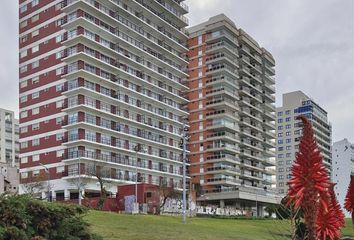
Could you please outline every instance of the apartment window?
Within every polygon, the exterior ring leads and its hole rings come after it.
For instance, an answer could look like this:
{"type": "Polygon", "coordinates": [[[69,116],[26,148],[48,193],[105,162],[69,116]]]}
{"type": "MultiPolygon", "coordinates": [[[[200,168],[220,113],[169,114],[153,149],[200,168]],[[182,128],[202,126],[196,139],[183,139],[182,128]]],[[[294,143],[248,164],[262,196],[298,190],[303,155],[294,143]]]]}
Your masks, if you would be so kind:
{"type": "Polygon", "coordinates": [[[299,130],[295,130],[294,133],[294,135],[300,135],[301,131],[299,130]]]}
{"type": "Polygon", "coordinates": [[[21,36],[20,42],[23,43],[27,41],[28,40],[28,36],[26,35],[22,37],[21,36]]]}
{"type": "Polygon", "coordinates": [[[287,177],[287,179],[291,179],[292,175],[291,177],[291,174],[288,174],[287,177]]]}
{"type": "Polygon", "coordinates": [[[39,50],[39,45],[32,47],[32,53],[38,52],[39,50]]]}
{"type": "Polygon", "coordinates": [[[27,87],[28,83],[27,85],[27,81],[22,81],[20,84],[20,88],[22,88],[27,87]]]}
{"type": "Polygon", "coordinates": [[[284,172],[284,168],[279,168],[278,172],[279,171],[280,172],[284,172]]]}
{"type": "Polygon", "coordinates": [[[39,161],[40,157],[38,154],[37,155],[33,155],[32,158],[33,163],[35,161],[39,161]]]}
{"type": "Polygon", "coordinates": [[[27,50],[23,50],[25,51],[20,52],[20,58],[23,58],[27,56],[27,50]]]}
{"type": "Polygon", "coordinates": [[[38,139],[33,139],[32,142],[32,146],[38,146],[40,144],[40,140],[38,139]]]}
{"type": "Polygon", "coordinates": [[[283,123],[283,119],[280,118],[280,120],[279,118],[277,122],[279,123],[283,123]]]}
{"type": "Polygon", "coordinates": [[[24,96],[20,98],[20,103],[23,103],[27,101],[27,96],[24,96]]]}
{"type": "Polygon", "coordinates": [[[56,169],[57,174],[58,173],[60,173],[64,172],[64,166],[58,166],[56,169]]]}
{"type": "Polygon", "coordinates": [[[287,115],[291,114],[290,113],[290,110],[286,110],[285,113],[287,115]]]}
{"type": "Polygon", "coordinates": [[[35,84],[39,82],[39,77],[37,76],[35,77],[33,77],[31,81],[32,81],[32,84],[35,84]]]}
{"type": "Polygon", "coordinates": [[[287,147],[286,145],[286,150],[291,150],[291,146],[289,144],[287,147]]]}
{"type": "Polygon", "coordinates": [[[291,121],[291,117],[287,117],[285,120],[286,122],[290,122],[291,121]]]}
{"type": "Polygon", "coordinates": [[[198,45],[201,45],[202,43],[202,35],[198,36],[198,45]]]}
{"type": "Polygon", "coordinates": [[[64,67],[59,67],[61,68],[56,69],[56,75],[60,75],[64,73],[64,67]]]}
{"type": "Polygon", "coordinates": [[[32,115],[39,114],[39,107],[32,109],[32,115]]]}
{"type": "Polygon", "coordinates": [[[38,130],[39,128],[39,123],[34,123],[36,124],[32,124],[32,130],[38,130]]]}
{"type": "Polygon", "coordinates": [[[286,129],[291,129],[291,124],[287,124],[286,127],[286,129]]]}
{"type": "Polygon", "coordinates": [[[56,119],[56,124],[58,125],[62,123],[64,119],[64,117],[59,117],[57,118],[56,119]]]}
{"type": "Polygon", "coordinates": [[[33,176],[35,177],[39,176],[40,172],[40,170],[33,170],[32,173],[33,176]]]}
{"type": "Polygon", "coordinates": [[[287,160],[286,163],[287,165],[291,165],[292,164],[292,160],[287,160]]]}
{"type": "Polygon", "coordinates": [[[39,67],[39,60],[38,60],[34,62],[32,64],[32,69],[39,67]]]}
{"type": "Polygon", "coordinates": [[[278,147],[278,151],[283,151],[283,147],[278,147]]]}
{"type": "Polygon", "coordinates": [[[28,161],[28,157],[22,157],[20,161],[22,162],[20,163],[27,163],[28,161]]]}
{"type": "Polygon", "coordinates": [[[64,89],[64,83],[62,83],[57,85],[56,86],[56,91],[58,92],[62,92],[64,89]]]}
{"type": "Polygon", "coordinates": [[[24,149],[28,147],[28,142],[27,141],[25,142],[20,143],[21,150],[22,149],[24,149]]]}
{"type": "Polygon", "coordinates": [[[281,139],[279,139],[278,142],[278,144],[283,144],[283,140],[281,139]]]}
{"type": "Polygon", "coordinates": [[[292,171],[291,170],[291,167],[287,167],[286,170],[288,172],[292,171]]]}
{"type": "Polygon", "coordinates": [[[32,6],[33,7],[39,4],[39,0],[32,0],[31,4],[32,6]]]}
{"type": "Polygon", "coordinates": [[[280,161],[278,161],[278,165],[280,166],[284,165],[284,161],[282,160],[280,161]]]}
{"type": "Polygon", "coordinates": [[[24,66],[20,68],[20,73],[23,73],[27,71],[27,65],[24,66]]]}
{"type": "Polygon", "coordinates": [[[279,189],[279,194],[284,194],[284,189],[279,189]]]}
{"type": "Polygon", "coordinates": [[[279,180],[283,180],[284,179],[284,175],[279,175],[278,178],[279,180]]]}
{"type": "Polygon", "coordinates": [[[289,130],[287,133],[286,131],[286,136],[290,136],[291,134],[291,132],[289,130]]]}
{"type": "Polygon", "coordinates": [[[291,157],[291,153],[286,153],[286,157],[288,158],[291,157]]]}
{"type": "Polygon", "coordinates": [[[278,158],[283,158],[284,156],[284,154],[278,154],[278,158]]]}
{"type": "Polygon", "coordinates": [[[56,134],[56,141],[60,141],[63,140],[64,135],[62,134],[64,133],[60,133],[56,134]]]}
{"type": "Polygon", "coordinates": [[[284,182],[279,182],[279,187],[284,187],[284,182]]]}
{"type": "Polygon", "coordinates": [[[283,115],[283,112],[278,112],[277,115],[279,117],[283,115]]]}
{"type": "Polygon", "coordinates": [[[291,139],[286,139],[286,143],[291,143],[291,139]]]}
{"type": "Polygon", "coordinates": [[[278,126],[278,130],[283,130],[283,126],[278,126]]]}
{"type": "Polygon", "coordinates": [[[56,108],[62,108],[64,104],[64,100],[59,100],[61,101],[57,101],[56,104],[56,108]]]}
{"type": "Polygon", "coordinates": [[[24,22],[23,20],[20,24],[20,28],[22,28],[26,27],[28,22],[27,21],[26,19],[24,22]]]}
{"type": "Polygon", "coordinates": [[[28,172],[22,172],[21,174],[21,178],[24,179],[24,178],[28,178],[28,172]]]}
{"type": "Polygon", "coordinates": [[[38,34],[39,36],[39,30],[36,30],[31,33],[32,37],[32,38],[37,36],[38,34]]]}
{"type": "Polygon", "coordinates": [[[31,19],[32,23],[38,21],[39,19],[39,14],[34,15],[31,19]]]}
{"type": "Polygon", "coordinates": [[[39,97],[39,92],[36,92],[32,93],[32,99],[35,99],[39,97]]]}
{"type": "Polygon", "coordinates": [[[64,150],[59,150],[57,151],[56,152],[56,156],[58,157],[62,157],[64,153],[64,150]]]}
{"type": "Polygon", "coordinates": [[[278,133],[278,137],[283,137],[283,133],[278,133]]]}
{"type": "Polygon", "coordinates": [[[28,112],[26,111],[22,111],[20,114],[21,119],[22,118],[26,118],[28,116],[28,112]]]}
{"type": "Polygon", "coordinates": [[[25,133],[28,132],[28,127],[27,126],[25,127],[21,127],[20,130],[21,133],[25,133]]]}
{"type": "Polygon", "coordinates": [[[56,37],[56,43],[58,43],[62,41],[63,39],[63,35],[59,35],[57,36],[56,37]]]}
{"type": "Polygon", "coordinates": [[[27,11],[27,4],[26,4],[21,7],[20,8],[20,13],[22,13],[26,11],[27,11]]]}

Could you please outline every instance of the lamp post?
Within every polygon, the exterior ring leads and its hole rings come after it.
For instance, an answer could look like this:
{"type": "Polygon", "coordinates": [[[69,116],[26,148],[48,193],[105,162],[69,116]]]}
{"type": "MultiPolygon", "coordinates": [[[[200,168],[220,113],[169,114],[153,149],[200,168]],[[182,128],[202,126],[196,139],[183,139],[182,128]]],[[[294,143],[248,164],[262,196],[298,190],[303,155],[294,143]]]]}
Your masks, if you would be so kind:
{"type": "MultiPolygon", "coordinates": [[[[139,212],[138,201],[138,152],[140,152],[142,150],[140,144],[136,144],[138,145],[135,145],[134,150],[136,154],[136,158],[135,171],[135,204],[134,209],[137,214],[139,212]]],[[[145,152],[144,149],[143,152],[145,152]]]]}
{"type": "Polygon", "coordinates": [[[182,156],[183,160],[183,223],[186,223],[186,133],[185,128],[186,126],[183,122],[183,132],[182,130],[183,137],[182,135],[183,152],[182,156]]]}
{"type": "Polygon", "coordinates": [[[49,170],[46,166],[41,163],[39,164],[44,168],[46,173],[47,173],[47,199],[49,203],[51,201],[50,192],[50,174],[49,170]]]}
{"type": "Polygon", "coordinates": [[[78,184],[79,200],[78,198],[79,205],[82,205],[82,200],[81,195],[82,197],[81,186],[81,152],[82,151],[78,150],[78,184]]]}

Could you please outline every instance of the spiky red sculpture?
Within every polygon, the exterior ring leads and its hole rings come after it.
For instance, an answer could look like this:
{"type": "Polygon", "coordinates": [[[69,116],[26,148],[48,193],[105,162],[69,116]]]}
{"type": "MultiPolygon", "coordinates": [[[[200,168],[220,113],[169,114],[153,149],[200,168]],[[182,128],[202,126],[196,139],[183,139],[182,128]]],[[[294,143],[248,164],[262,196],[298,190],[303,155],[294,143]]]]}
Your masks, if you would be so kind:
{"type": "Polygon", "coordinates": [[[332,183],[329,189],[329,195],[327,199],[324,200],[327,202],[327,209],[324,209],[321,203],[317,211],[316,228],[316,233],[317,239],[322,240],[336,240],[340,239],[341,234],[340,230],[344,225],[344,215],[337,200],[335,196],[334,189],[334,184],[332,183]]]}
{"type": "Polygon", "coordinates": [[[345,209],[351,213],[352,217],[353,226],[354,228],[354,177],[352,174],[351,179],[350,184],[349,184],[345,200],[344,207],[345,209]]]}
{"type": "Polygon", "coordinates": [[[316,222],[318,210],[320,206],[324,211],[328,211],[328,201],[325,200],[329,198],[328,190],[329,184],[329,178],[322,162],[322,158],[318,149],[311,124],[306,117],[300,116],[296,119],[300,119],[303,123],[303,135],[300,142],[299,151],[296,155],[296,159],[293,165],[292,172],[292,177],[288,184],[289,184],[289,189],[287,198],[289,205],[294,203],[296,209],[300,208],[303,210],[304,220],[308,233],[308,240],[315,240],[316,222]]]}

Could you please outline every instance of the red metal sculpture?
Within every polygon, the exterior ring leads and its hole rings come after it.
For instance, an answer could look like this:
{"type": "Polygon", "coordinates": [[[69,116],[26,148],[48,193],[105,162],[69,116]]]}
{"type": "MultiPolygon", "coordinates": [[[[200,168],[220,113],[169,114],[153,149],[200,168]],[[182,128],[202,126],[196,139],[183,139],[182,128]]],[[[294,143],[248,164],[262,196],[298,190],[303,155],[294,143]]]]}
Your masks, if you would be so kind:
{"type": "Polygon", "coordinates": [[[346,197],[345,199],[344,208],[351,213],[352,217],[353,226],[354,228],[354,177],[352,174],[351,179],[350,184],[349,184],[346,197]]]}

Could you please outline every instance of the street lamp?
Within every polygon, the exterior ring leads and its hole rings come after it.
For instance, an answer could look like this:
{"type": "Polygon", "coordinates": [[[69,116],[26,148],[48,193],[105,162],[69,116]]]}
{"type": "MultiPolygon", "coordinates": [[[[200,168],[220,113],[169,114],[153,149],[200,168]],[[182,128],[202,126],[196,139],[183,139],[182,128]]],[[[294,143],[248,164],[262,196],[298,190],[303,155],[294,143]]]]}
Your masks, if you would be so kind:
{"type": "Polygon", "coordinates": [[[78,182],[79,200],[78,198],[79,205],[82,205],[82,199],[81,195],[82,197],[81,186],[81,152],[82,151],[78,150],[78,182]]]}
{"type": "Polygon", "coordinates": [[[182,156],[183,166],[183,203],[183,223],[186,223],[186,144],[187,138],[186,133],[187,135],[186,126],[184,122],[183,124],[182,137],[183,152],[182,156]]]}
{"type": "Polygon", "coordinates": [[[45,171],[47,174],[47,197],[49,203],[51,201],[50,192],[50,174],[49,170],[46,166],[41,163],[39,163],[45,170],[45,171]]]}

